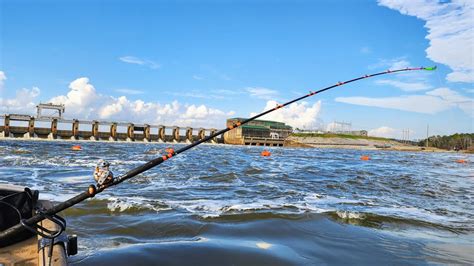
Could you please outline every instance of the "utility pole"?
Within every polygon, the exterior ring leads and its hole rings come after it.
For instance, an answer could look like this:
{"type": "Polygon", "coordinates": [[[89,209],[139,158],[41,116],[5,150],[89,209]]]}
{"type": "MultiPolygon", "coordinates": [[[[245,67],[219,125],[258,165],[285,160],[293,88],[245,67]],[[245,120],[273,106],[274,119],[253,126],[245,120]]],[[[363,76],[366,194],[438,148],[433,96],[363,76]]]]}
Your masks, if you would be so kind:
{"type": "Polygon", "coordinates": [[[427,124],[427,132],[426,143],[426,147],[430,146],[429,145],[428,141],[429,143],[429,124],[427,124]]]}

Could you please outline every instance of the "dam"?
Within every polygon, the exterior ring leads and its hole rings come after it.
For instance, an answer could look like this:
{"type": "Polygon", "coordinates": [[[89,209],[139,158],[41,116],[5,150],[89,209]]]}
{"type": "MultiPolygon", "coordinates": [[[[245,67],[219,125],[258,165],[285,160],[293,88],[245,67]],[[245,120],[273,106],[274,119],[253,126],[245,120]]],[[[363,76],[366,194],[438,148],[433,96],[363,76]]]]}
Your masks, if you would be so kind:
{"type": "MultiPolygon", "coordinates": [[[[141,123],[72,119],[64,119],[65,106],[62,104],[38,103],[36,116],[21,114],[8,114],[0,115],[0,139],[32,139],[65,140],[114,141],[172,143],[191,143],[209,137],[218,131],[214,128],[169,126],[141,123]]],[[[292,127],[280,122],[261,120],[254,120],[240,127],[234,128],[222,136],[211,138],[208,142],[217,144],[222,143],[236,145],[267,146],[285,146],[289,144],[285,141],[292,131],[292,127]]],[[[245,118],[232,118],[227,120],[226,126],[230,127],[245,120],[245,118]]]]}
{"type": "MultiPolygon", "coordinates": [[[[124,122],[117,122],[93,120],[64,119],[61,117],[52,117],[34,116],[18,114],[6,114],[0,116],[0,138],[46,139],[53,140],[72,140],[115,141],[142,142],[160,142],[189,143],[200,140],[217,132],[217,129],[196,128],[188,127],[157,125],[143,124],[124,122]]],[[[214,138],[209,141],[211,143],[222,143],[222,138],[214,138]]]]}

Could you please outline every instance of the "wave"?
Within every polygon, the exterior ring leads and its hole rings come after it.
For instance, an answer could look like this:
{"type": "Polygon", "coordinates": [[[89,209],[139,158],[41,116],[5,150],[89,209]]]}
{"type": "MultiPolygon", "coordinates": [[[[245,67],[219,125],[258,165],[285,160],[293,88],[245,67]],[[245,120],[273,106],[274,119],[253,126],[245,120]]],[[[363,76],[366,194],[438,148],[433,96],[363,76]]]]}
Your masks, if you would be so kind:
{"type": "Polygon", "coordinates": [[[412,226],[413,227],[420,227],[437,229],[447,231],[458,234],[472,232],[473,230],[469,228],[461,227],[463,228],[457,227],[449,226],[437,223],[416,219],[397,216],[389,216],[381,215],[373,213],[365,212],[337,211],[331,211],[323,213],[336,221],[354,225],[382,229],[387,229],[388,227],[395,228],[400,228],[412,226]]]}
{"type": "Polygon", "coordinates": [[[105,198],[95,198],[87,202],[86,206],[76,207],[66,213],[75,216],[96,214],[119,213],[123,215],[132,215],[140,213],[156,213],[173,210],[178,211],[185,215],[189,215],[199,220],[222,221],[248,221],[274,218],[296,220],[321,215],[335,221],[354,225],[381,229],[410,227],[426,227],[458,233],[471,232],[474,228],[466,227],[465,223],[457,225],[442,217],[416,208],[397,207],[387,208],[374,206],[363,211],[349,210],[338,207],[319,207],[313,202],[334,202],[359,205],[360,201],[323,196],[315,194],[307,197],[305,201],[289,202],[284,198],[269,200],[260,199],[253,202],[244,202],[239,199],[222,200],[218,199],[170,200],[155,200],[138,196],[129,196],[121,197],[113,196],[105,198]]]}
{"type": "MultiPolygon", "coordinates": [[[[376,227],[410,224],[414,221],[425,222],[429,224],[415,223],[420,226],[442,225],[451,228],[474,228],[471,191],[474,187],[471,167],[453,163],[455,157],[448,157],[441,154],[421,154],[376,152],[372,163],[359,163],[360,151],[345,150],[342,154],[339,150],[307,150],[303,155],[299,149],[274,149],[274,160],[261,159],[260,147],[201,146],[188,153],[179,156],[168,162],[77,206],[67,212],[76,215],[120,215],[151,214],[169,211],[202,219],[262,219],[270,217],[290,219],[318,214],[340,222],[376,227]],[[205,157],[207,164],[202,164],[205,157]]],[[[70,143],[24,143],[14,146],[12,142],[0,147],[0,182],[31,186],[41,190],[40,197],[56,201],[63,201],[85,190],[88,184],[93,182],[91,175],[98,158],[103,157],[111,162],[116,176],[160,154],[162,149],[172,144],[151,144],[147,145],[90,143],[83,143],[84,152],[70,152],[70,143]]]]}
{"type": "Polygon", "coordinates": [[[172,209],[167,205],[161,202],[153,200],[153,201],[148,200],[142,197],[109,197],[107,207],[110,211],[115,212],[126,212],[130,213],[130,212],[134,213],[135,212],[146,211],[150,210],[156,212],[168,210],[172,209]]]}

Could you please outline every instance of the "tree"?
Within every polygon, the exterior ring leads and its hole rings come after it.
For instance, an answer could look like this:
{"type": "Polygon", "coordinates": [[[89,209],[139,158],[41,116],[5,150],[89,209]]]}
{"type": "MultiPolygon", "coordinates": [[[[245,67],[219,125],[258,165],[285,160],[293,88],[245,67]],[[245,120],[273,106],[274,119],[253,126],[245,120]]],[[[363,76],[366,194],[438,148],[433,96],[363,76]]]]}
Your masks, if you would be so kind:
{"type": "MultiPolygon", "coordinates": [[[[474,133],[458,133],[448,136],[430,136],[428,139],[429,146],[443,149],[452,150],[450,149],[466,150],[470,148],[474,140],[474,133]]],[[[423,139],[418,142],[418,146],[425,146],[427,140],[423,139]]]]}

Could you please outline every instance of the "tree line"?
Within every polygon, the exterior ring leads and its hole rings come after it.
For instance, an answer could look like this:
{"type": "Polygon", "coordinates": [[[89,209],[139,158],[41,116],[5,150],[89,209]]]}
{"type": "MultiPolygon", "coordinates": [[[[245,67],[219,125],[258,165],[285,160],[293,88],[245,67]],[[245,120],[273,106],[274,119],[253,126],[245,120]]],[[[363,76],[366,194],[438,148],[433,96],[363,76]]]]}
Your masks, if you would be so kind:
{"type": "Polygon", "coordinates": [[[471,147],[474,142],[474,133],[457,133],[452,135],[446,136],[431,136],[427,139],[421,140],[418,143],[419,146],[425,146],[434,147],[442,149],[453,150],[467,150],[471,147]]]}

